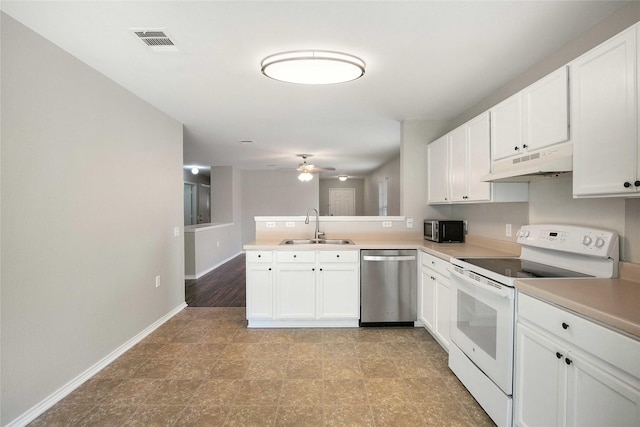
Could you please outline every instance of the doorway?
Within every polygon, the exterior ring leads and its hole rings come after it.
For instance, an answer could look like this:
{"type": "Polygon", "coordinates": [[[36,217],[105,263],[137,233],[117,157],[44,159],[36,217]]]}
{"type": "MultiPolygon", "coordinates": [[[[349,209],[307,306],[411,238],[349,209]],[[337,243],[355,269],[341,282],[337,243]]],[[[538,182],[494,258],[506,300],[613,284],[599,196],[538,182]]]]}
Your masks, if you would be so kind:
{"type": "Polygon", "coordinates": [[[329,188],[330,202],[330,216],[355,216],[355,188],[329,188]]]}

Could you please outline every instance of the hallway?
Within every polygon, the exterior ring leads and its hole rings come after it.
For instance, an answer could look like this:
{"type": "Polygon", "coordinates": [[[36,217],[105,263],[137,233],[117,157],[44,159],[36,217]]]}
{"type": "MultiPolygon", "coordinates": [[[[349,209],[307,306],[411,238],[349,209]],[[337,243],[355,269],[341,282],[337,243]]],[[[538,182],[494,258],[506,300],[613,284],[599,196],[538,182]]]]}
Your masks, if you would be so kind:
{"type": "Polygon", "coordinates": [[[186,302],[189,307],[246,307],[246,292],[245,253],[239,255],[198,279],[194,280],[185,280],[185,298],[186,302]]]}

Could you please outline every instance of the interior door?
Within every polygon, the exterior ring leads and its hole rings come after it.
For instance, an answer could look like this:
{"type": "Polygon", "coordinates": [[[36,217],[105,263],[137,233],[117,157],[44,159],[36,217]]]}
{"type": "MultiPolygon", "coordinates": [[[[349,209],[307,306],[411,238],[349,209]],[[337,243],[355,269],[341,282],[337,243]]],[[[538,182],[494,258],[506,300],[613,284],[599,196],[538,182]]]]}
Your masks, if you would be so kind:
{"type": "Polygon", "coordinates": [[[184,225],[191,225],[196,224],[195,215],[195,208],[194,210],[195,202],[195,185],[190,183],[184,182],[184,225]]]}
{"type": "Polygon", "coordinates": [[[330,207],[331,205],[330,214],[333,216],[355,216],[355,188],[330,188],[330,207]]]}
{"type": "Polygon", "coordinates": [[[210,214],[211,210],[210,201],[210,186],[205,184],[198,184],[198,204],[197,213],[198,211],[197,220],[197,224],[207,223],[211,222],[210,214]]]}

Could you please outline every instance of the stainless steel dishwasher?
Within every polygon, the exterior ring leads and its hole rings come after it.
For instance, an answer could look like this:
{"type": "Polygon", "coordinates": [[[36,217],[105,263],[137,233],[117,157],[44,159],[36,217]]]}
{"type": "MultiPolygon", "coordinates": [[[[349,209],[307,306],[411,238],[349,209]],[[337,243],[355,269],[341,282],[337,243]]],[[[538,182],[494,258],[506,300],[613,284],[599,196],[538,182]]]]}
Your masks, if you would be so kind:
{"type": "Polygon", "coordinates": [[[386,249],[384,250],[361,250],[361,311],[360,326],[403,326],[401,325],[412,326],[417,319],[416,307],[417,293],[417,250],[404,250],[386,249]]]}

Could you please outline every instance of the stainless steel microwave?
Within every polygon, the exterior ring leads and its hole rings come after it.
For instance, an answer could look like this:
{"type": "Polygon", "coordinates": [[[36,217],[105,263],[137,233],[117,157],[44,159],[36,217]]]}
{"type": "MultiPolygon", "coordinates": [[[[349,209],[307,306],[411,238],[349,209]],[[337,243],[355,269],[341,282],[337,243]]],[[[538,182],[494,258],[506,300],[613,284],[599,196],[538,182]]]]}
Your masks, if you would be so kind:
{"type": "Polygon", "coordinates": [[[460,243],[464,242],[465,229],[463,220],[424,220],[424,239],[427,240],[440,243],[454,243],[452,242],[460,243]]]}

